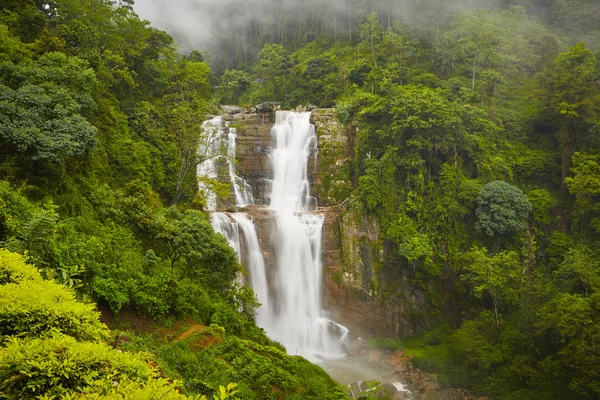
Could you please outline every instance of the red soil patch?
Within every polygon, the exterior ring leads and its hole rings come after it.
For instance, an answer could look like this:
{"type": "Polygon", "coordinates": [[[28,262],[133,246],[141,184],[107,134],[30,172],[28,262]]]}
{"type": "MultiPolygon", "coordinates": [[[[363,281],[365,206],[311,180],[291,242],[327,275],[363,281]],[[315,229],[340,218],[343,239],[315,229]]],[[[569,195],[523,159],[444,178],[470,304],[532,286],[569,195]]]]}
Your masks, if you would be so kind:
{"type": "Polygon", "coordinates": [[[193,333],[204,330],[204,326],[200,325],[195,325],[191,327],[174,341],[175,342],[177,342],[185,339],[192,335],[193,333]]]}

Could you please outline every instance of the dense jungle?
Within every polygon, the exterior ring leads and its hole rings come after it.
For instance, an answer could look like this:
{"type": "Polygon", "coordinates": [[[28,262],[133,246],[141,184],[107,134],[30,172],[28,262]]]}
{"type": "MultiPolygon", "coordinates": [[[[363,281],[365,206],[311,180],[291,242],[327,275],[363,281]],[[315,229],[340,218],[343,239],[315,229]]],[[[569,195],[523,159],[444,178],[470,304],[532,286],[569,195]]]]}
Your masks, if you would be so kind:
{"type": "MultiPolygon", "coordinates": [[[[192,37],[178,21],[146,20],[133,0],[3,0],[0,6],[0,370],[0,398],[15,399],[346,399],[346,391],[322,370],[270,338],[254,322],[258,302],[252,290],[237,279],[243,269],[233,249],[211,225],[206,198],[197,181],[219,193],[230,193],[228,184],[196,175],[204,156],[197,148],[212,139],[202,123],[220,112],[220,104],[251,108],[265,102],[277,102],[282,109],[334,108],[351,145],[351,154],[320,181],[320,205],[339,208],[341,214],[378,223],[380,235],[368,245],[383,255],[368,285],[372,301],[400,302],[406,287],[423,292],[426,305],[405,311],[414,328],[407,334],[370,339],[373,347],[404,350],[418,368],[437,374],[442,387],[459,387],[493,399],[597,399],[600,395],[600,5],[596,0],[505,0],[496,2],[416,0],[273,2],[199,2],[194,6],[212,21],[210,38],[192,37]]],[[[186,7],[176,1],[162,7],[186,7]]]]}

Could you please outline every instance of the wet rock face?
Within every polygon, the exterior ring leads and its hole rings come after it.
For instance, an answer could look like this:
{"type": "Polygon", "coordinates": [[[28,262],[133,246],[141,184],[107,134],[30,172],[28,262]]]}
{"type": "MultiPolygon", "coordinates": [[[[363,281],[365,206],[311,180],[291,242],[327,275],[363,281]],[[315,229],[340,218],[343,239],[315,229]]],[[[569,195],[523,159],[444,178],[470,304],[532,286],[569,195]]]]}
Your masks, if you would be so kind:
{"type": "Polygon", "coordinates": [[[400,270],[393,279],[381,272],[386,261],[385,247],[381,235],[379,222],[375,218],[363,216],[359,217],[345,208],[331,207],[320,211],[325,212],[324,237],[324,282],[326,289],[325,306],[332,311],[336,319],[360,336],[395,337],[401,338],[419,330],[424,321],[423,317],[415,320],[414,315],[425,314],[427,301],[423,292],[412,287],[407,274],[400,270]],[[385,291],[386,297],[381,296],[385,291]]]}
{"type": "Polygon", "coordinates": [[[318,152],[316,178],[312,187],[314,196],[316,196],[321,206],[331,206],[341,204],[350,194],[352,188],[350,180],[349,165],[351,158],[351,148],[348,135],[338,118],[336,109],[313,109],[311,119],[315,126],[318,138],[318,152]]]}
{"type": "Polygon", "coordinates": [[[344,223],[341,217],[339,208],[334,207],[322,210],[325,216],[324,233],[324,279],[326,294],[324,298],[324,304],[334,315],[335,319],[359,335],[376,336],[395,336],[393,330],[387,326],[385,308],[369,289],[373,273],[372,266],[373,262],[369,256],[365,257],[365,252],[361,255],[360,247],[353,244],[357,236],[347,238],[348,229],[344,229],[344,223]],[[348,257],[345,253],[354,254],[352,258],[348,257]]]}
{"type": "Polygon", "coordinates": [[[257,231],[257,234],[262,252],[266,270],[267,280],[269,288],[273,288],[276,272],[276,266],[275,249],[272,244],[276,242],[273,236],[277,234],[276,218],[275,217],[273,211],[261,206],[247,206],[244,210],[253,221],[257,231]]]}
{"type": "Polygon", "coordinates": [[[237,132],[236,145],[236,169],[239,176],[246,180],[252,189],[252,193],[257,204],[268,204],[267,196],[270,188],[269,180],[272,176],[269,154],[272,143],[272,138],[270,133],[273,123],[268,116],[262,116],[256,113],[243,113],[233,115],[233,119],[230,123],[230,126],[236,128],[237,132]]]}

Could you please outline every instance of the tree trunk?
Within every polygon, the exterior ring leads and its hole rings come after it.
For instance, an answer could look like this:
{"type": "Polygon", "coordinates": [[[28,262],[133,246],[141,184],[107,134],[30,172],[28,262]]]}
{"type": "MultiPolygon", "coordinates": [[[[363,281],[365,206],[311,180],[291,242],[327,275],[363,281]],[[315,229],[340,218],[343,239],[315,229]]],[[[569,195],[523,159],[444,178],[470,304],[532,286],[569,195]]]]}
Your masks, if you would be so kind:
{"type": "Polygon", "coordinates": [[[352,39],[352,23],[351,18],[352,20],[351,4],[351,0],[348,0],[348,24],[349,40],[351,43],[352,39]]]}
{"type": "Polygon", "coordinates": [[[475,87],[476,71],[476,63],[477,55],[475,55],[474,58],[472,68],[472,90],[473,92],[475,87]]]}

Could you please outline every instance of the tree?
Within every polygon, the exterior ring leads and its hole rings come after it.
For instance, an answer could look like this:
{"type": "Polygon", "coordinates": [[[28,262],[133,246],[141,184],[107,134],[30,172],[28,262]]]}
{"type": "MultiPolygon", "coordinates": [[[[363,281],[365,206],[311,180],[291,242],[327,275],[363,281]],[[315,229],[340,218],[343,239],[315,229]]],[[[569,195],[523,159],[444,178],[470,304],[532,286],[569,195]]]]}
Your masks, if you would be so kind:
{"type": "Polygon", "coordinates": [[[498,47],[501,40],[501,32],[492,19],[489,12],[479,11],[472,14],[462,14],[457,17],[454,22],[454,26],[447,32],[447,39],[453,46],[453,56],[462,61],[470,65],[471,75],[471,90],[474,91],[478,69],[482,67],[491,67],[499,63],[498,47]]]}
{"type": "Polygon", "coordinates": [[[572,166],[570,169],[572,176],[564,178],[564,181],[570,193],[576,197],[574,212],[575,221],[584,226],[588,224],[598,232],[600,232],[600,204],[598,201],[600,194],[600,155],[576,152],[572,158],[572,166]]]}
{"type": "Polygon", "coordinates": [[[239,268],[236,254],[221,235],[215,235],[212,227],[202,212],[197,210],[187,210],[182,213],[176,207],[171,207],[158,214],[151,227],[154,234],[154,245],[158,255],[163,255],[170,260],[172,268],[179,267],[184,276],[203,279],[215,289],[224,290],[229,288],[239,268]]]}
{"type": "Polygon", "coordinates": [[[597,58],[583,43],[579,43],[566,51],[558,55],[549,71],[547,76],[549,97],[548,101],[554,122],[557,126],[557,135],[560,146],[562,163],[562,178],[564,179],[568,176],[573,154],[576,150],[583,149],[597,144],[596,136],[600,129],[600,88],[596,82],[598,75],[596,68],[597,58]]]}
{"type": "Polygon", "coordinates": [[[375,52],[375,45],[381,41],[383,37],[383,28],[379,20],[379,17],[376,12],[373,12],[368,15],[365,23],[360,26],[360,36],[362,40],[367,42],[371,50],[373,59],[374,67],[377,68],[377,62],[375,52]]]}
{"type": "Polygon", "coordinates": [[[283,46],[278,44],[265,44],[258,55],[260,60],[258,64],[258,72],[265,80],[265,85],[270,89],[269,92],[274,96],[274,100],[282,100],[287,93],[287,86],[289,79],[289,74],[287,73],[289,61],[289,55],[283,46]]]}
{"type": "Polygon", "coordinates": [[[226,69],[221,77],[221,81],[217,89],[217,94],[219,97],[221,104],[237,104],[240,96],[246,89],[250,85],[251,81],[250,76],[245,71],[230,69],[226,69]]]}
{"type": "Polygon", "coordinates": [[[495,181],[487,184],[482,188],[478,195],[476,202],[477,206],[476,211],[477,220],[476,224],[476,228],[487,235],[492,237],[509,234],[522,230],[527,219],[532,209],[532,207],[524,193],[519,189],[503,181],[495,181]]]}
{"type": "Polygon", "coordinates": [[[9,63],[4,71],[0,75],[0,152],[17,154],[31,162],[50,162],[59,163],[71,157],[82,157],[88,154],[95,144],[97,131],[85,118],[91,114],[95,106],[91,93],[96,84],[96,78],[93,72],[82,60],[59,53],[46,53],[33,64],[25,62],[18,64],[9,63]]]}
{"type": "Polygon", "coordinates": [[[492,301],[496,325],[499,329],[500,324],[499,319],[498,308],[503,301],[514,300],[515,296],[515,292],[510,285],[519,279],[520,273],[519,262],[517,253],[513,251],[506,251],[490,256],[485,248],[474,247],[462,256],[465,263],[463,271],[462,279],[471,285],[473,292],[476,297],[481,298],[487,293],[492,301]]]}
{"type": "Polygon", "coordinates": [[[387,231],[387,236],[393,240],[397,247],[396,247],[398,254],[406,258],[409,263],[412,267],[414,272],[416,272],[416,264],[421,260],[429,264],[433,249],[428,235],[417,231],[416,224],[410,218],[403,214],[399,214],[396,220],[391,223],[387,231]]]}

